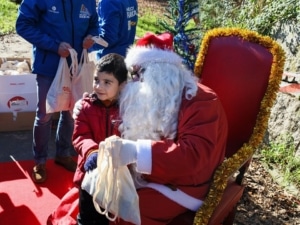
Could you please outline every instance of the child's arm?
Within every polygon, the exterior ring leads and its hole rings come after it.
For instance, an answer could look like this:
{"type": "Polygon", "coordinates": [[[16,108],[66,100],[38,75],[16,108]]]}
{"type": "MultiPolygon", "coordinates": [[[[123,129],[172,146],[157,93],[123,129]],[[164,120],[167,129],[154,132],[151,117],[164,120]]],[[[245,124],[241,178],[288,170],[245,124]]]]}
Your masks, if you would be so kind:
{"type": "Polygon", "coordinates": [[[82,159],[81,166],[82,167],[88,156],[93,152],[98,149],[98,144],[94,139],[93,131],[91,129],[90,122],[87,115],[86,114],[86,109],[85,108],[88,104],[83,98],[76,103],[73,111],[74,125],[73,137],[72,138],[75,151],[80,155],[82,159]]]}

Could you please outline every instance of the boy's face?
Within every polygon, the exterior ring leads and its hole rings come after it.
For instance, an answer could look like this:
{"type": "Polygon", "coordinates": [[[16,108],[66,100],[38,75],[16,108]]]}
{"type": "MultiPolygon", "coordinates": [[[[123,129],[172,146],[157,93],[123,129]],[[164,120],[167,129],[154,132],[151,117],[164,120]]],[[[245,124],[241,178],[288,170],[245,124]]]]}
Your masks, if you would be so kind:
{"type": "Polygon", "coordinates": [[[97,95],[98,99],[102,100],[100,101],[104,101],[108,100],[111,101],[117,99],[119,95],[120,87],[118,80],[114,77],[112,73],[103,72],[99,72],[95,74],[94,78],[93,87],[94,91],[97,95]]]}

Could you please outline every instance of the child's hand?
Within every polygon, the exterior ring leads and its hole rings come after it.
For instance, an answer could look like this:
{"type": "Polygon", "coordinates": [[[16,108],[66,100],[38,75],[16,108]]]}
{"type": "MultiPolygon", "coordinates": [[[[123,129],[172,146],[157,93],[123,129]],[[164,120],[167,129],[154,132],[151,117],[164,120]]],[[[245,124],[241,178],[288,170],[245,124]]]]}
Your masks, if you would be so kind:
{"type": "Polygon", "coordinates": [[[95,169],[97,166],[97,162],[98,152],[94,152],[90,154],[87,159],[84,165],[84,167],[85,171],[89,171],[95,169]]]}

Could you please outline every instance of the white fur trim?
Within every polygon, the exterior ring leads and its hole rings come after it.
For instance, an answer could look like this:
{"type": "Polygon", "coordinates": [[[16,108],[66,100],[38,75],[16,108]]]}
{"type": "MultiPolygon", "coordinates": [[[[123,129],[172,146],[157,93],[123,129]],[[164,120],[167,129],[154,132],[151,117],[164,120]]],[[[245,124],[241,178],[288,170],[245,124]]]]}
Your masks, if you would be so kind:
{"type": "Polygon", "coordinates": [[[198,208],[202,206],[203,202],[203,201],[200,200],[188,195],[180,190],[178,189],[175,191],[172,190],[168,187],[167,186],[155,183],[147,183],[146,186],[147,187],[154,189],[162,194],[168,198],[172,200],[182,206],[193,211],[197,211],[198,208]]]}
{"type": "Polygon", "coordinates": [[[151,174],[152,168],[152,163],[151,140],[137,140],[137,160],[136,165],[137,163],[137,168],[136,168],[139,173],[150,174],[151,174]]]}
{"type": "Polygon", "coordinates": [[[136,65],[137,66],[144,66],[145,64],[156,63],[168,63],[180,66],[182,65],[182,59],[179,55],[172,51],[168,50],[164,50],[156,48],[151,47],[135,46],[130,48],[129,49],[126,56],[125,62],[128,68],[129,68],[136,65]]]}

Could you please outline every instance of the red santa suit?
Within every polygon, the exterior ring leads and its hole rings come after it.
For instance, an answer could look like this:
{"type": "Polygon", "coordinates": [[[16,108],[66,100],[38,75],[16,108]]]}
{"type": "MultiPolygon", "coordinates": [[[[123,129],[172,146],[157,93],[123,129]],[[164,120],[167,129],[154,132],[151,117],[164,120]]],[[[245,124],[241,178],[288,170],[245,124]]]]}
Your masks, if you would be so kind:
{"type": "MultiPolygon", "coordinates": [[[[203,200],[206,195],[214,172],[216,168],[224,159],[227,134],[227,122],[226,117],[220,102],[214,92],[204,85],[198,84],[198,90],[196,96],[189,100],[183,98],[181,104],[178,117],[178,122],[177,137],[173,140],[167,139],[163,139],[159,141],[151,141],[150,149],[146,140],[138,140],[137,170],[143,173],[143,177],[146,181],[151,182],[149,186],[138,189],[139,201],[142,225],[160,225],[165,224],[173,218],[187,210],[187,207],[192,210],[197,210],[197,202],[193,202],[193,198],[203,200]],[[185,193],[176,196],[176,190],[185,193]]],[[[130,223],[120,220],[113,224],[130,224],[130,223]]]]}
{"type": "MultiPolygon", "coordinates": [[[[227,134],[227,122],[225,113],[216,93],[209,88],[197,82],[195,77],[182,64],[182,59],[173,52],[154,48],[148,47],[136,47],[129,49],[125,61],[128,67],[134,69],[139,81],[129,82],[123,91],[120,98],[120,110],[123,123],[121,124],[120,129],[123,139],[134,140],[136,148],[135,168],[137,172],[146,183],[136,187],[139,198],[139,205],[142,225],[161,225],[166,224],[175,217],[189,210],[197,210],[201,205],[207,193],[215,170],[224,159],[227,134]]],[[[119,219],[111,224],[123,225],[132,223],[119,219]]]]}

